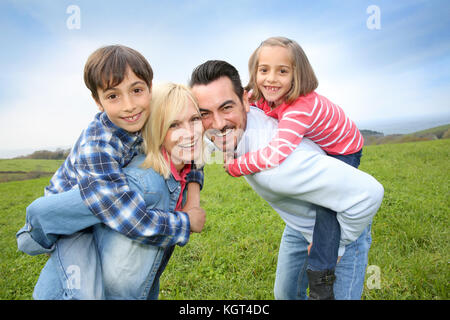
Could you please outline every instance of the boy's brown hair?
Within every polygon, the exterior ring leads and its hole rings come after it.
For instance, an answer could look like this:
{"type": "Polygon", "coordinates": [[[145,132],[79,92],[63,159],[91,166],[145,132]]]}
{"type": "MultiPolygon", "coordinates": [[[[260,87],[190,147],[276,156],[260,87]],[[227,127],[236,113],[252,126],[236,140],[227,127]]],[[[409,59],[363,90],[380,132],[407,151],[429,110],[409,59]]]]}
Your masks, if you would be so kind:
{"type": "Polygon", "coordinates": [[[96,102],[100,102],[97,89],[105,90],[116,86],[122,82],[126,73],[127,66],[135,73],[137,77],[145,81],[150,90],[153,77],[153,71],[147,60],[137,51],[128,47],[121,45],[110,45],[98,49],[90,55],[85,65],[84,72],[84,80],[86,85],[91,92],[96,102]]]}
{"type": "Polygon", "coordinates": [[[261,43],[259,47],[254,51],[249,60],[249,69],[250,79],[246,89],[249,90],[253,89],[251,100],[253,101],[257,101],[264,97],[256,85],[256,79],[259,61],[259,51],[264,46],[280,46],[288,49],[291,56],[291,61],[293,68],[293,81],[292,86],[288,93],[285,96],[285,103],[291,103],[300,96],[306,95],[315,90],[318,86],[318,81],[306,55],[301,47],[296,41],[283,37],[271,37],[261,43]]]}

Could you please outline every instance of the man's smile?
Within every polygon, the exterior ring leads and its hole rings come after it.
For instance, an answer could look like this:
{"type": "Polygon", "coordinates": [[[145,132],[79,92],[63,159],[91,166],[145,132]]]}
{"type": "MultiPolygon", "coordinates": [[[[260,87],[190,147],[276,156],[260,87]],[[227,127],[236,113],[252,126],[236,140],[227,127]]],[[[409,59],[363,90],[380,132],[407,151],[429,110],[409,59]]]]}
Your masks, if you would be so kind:
{"type": "Polygon", "coordinates": [[[229,134],[230,132],[231,134],[233,130],[232,128],[228,128],[226,129],[221,131],[217,131],[213,134],[218,137],[223,137],[229,134]]]}

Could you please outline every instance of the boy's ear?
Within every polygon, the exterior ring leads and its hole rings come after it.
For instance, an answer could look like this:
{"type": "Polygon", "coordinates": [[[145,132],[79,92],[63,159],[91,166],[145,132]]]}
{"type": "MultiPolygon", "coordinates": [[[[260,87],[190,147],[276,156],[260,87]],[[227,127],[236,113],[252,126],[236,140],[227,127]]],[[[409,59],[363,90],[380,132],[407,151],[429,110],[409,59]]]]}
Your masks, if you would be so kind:
{"type": "Polygon", "coordinates": [[[97,98],[93,95],[92,94],[92,98],[93,98],[95,102],[98,107],[98,108],[102,113],[104,110],[104,108],[103,107],[97,98]]]}

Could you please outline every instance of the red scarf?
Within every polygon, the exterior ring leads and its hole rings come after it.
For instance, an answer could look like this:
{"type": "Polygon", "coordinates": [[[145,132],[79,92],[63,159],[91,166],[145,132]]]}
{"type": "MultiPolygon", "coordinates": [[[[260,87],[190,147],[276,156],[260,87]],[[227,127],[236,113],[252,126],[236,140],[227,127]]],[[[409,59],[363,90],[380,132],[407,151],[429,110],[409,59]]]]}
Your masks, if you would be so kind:
{"type": "Polygon", "coordinates": [[[169,164],[170,164],[170,167],[171,173],[175,179],[175,180],[179,182],[181,186],[181,190],[177,203],[175,210],[179,211],[182,209],[182,205],[183,193],[186,186],[186,178],[187,174],[191,171],[191,164],[186,164],[179,173],[177,169],[176,170],[174,163],[170,160],[166,151],[165,148],[162,148],[162,152],[164,157],[169,164]]]}

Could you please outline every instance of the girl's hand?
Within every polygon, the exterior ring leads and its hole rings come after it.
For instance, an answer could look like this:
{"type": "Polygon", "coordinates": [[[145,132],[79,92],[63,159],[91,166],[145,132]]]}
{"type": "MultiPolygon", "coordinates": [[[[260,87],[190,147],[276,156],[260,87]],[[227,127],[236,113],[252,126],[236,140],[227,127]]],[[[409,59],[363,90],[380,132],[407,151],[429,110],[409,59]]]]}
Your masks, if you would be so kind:
{"type": "Polygon", "coordinates": [[[226,172],[231,176],[229,169],[229,164],[233,162],[234,158],[234,156],[229,154],[230,153],[224,152],[223,155],[223,160],[224,162],[223,167],[226,172]]]}

